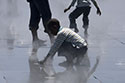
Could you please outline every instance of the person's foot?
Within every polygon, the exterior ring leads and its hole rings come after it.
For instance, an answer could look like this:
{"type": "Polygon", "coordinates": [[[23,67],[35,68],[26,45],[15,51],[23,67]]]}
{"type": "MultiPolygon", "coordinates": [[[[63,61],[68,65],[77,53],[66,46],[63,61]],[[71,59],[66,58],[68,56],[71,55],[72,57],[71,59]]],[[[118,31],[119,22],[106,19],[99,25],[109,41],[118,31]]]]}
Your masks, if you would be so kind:
{"type": "Polygon", "coordinates": [[[71,65],[73,65],[73,63],[67,61],[63,61],[65,62],[59,63],[59,66],[65,67],[66,68],[71,65]]]}
{"type": "Polygon", "coordinates": [[[41,40],[37,39],[39,40],[34,40],[33,43],[33,47],[37,47],[46,46],[45,42],[47,41],[45,40],[41,40]]]}
{"type": "Polygon", "coordinates": [[[59,66],[66,67],[69,65],[67,61],[63,61],[65,62],[59,63],[59,66]]]}
{"type": "Polygon", "coordinates": [[[79,32],[78,28],[74,28],[74,32],[78,33],[79,32]]]}
{"type": "Polygon", "coordinates": [[[44,61],[38,61],[39,65],[42,67],[44,67],[44,61]]]}
{"type": "Polygon", "coordinates": [[[84,33],[84,37],[87,41],[89,35],[87,30],[85,30],[84,33]]]}
{"type": "Polygon", "coordinates": [[[86,33],[88,29],[88,25],[83,25],[83,27],[85,30],[86,33]]]}
{"type": "Polygon", "coordinates": [[[86,40],[88,37],[88,25],[83,25],[84,31],[84,35],[86,40]]]}

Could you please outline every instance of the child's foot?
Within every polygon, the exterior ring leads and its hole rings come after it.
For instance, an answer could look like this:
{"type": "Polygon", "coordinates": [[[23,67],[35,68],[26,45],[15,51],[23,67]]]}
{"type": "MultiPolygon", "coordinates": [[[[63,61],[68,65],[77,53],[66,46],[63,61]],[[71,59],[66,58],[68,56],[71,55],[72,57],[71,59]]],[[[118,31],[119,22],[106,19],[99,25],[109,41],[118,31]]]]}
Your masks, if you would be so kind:
{"type": "Polygon", "coordinates": [[[74,32],[78,33],[80,31],[76,28],[74,28],[74,32]]]}
{"type": "Polygon", "coordinates": [[[59,66],[66,67],[66,69],[69,65],[70,66],[74,64],[71,62],[65,61],[61,63],[59,63],[59,66]]]}
{"type": "Polygon", "coordinates": [[[83,25],[83,27],[85,30],[86,32],[88,29],[88,25],[83,25]]]}

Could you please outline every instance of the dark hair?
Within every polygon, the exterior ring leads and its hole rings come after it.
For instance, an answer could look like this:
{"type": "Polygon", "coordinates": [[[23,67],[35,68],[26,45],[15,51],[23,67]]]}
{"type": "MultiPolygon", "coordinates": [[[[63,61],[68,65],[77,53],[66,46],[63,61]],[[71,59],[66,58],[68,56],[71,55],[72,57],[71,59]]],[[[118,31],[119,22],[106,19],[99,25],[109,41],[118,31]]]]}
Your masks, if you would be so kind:
{"type": "Polygon", "coordinates": [[[54,18],[53,18],[49,20],[47,24],[47,28],[51,30],[52,26],[56,25],[59,29],[60,25],[60,24],[58,20],[54,18]]]}

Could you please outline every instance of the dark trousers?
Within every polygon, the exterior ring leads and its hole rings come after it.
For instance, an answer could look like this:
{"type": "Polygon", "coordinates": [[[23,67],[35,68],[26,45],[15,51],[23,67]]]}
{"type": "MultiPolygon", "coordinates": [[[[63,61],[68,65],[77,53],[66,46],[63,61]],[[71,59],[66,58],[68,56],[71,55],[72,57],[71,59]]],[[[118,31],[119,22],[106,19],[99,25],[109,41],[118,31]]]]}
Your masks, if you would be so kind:
{"type": "Polygon", "coordinates": [[[88,48],[86,47],[88,46],[84,46],[80,48],[78,48],[74,47],[70,42],[64,42],[61,46],[58,51],[58,56],[64,56],[67,60],[68,62],[72,62],[76,57],[79,63],[81,60],[79,59],[82,59],[86,53],[88,48]]]}
{"type": "Polygon", "coordinates": [[[76,7],[76,9],[72,12],[70,13],[69,18],[70,22],[70,26],[68,27],[73,28],[77,28],[76,20],[82,13],[83,15],[83,19],[82,17],[83,23],[84,26],[88,26],[89,25],[89,21],[88,16],[90,12],[91,7],[87,6],[88,7],[76,7]]]}
{"type": "Polygon", "coordinates": [[[45,29],[46,33],[48,30],[46,27],[46,23],[47,23],[50,18],[51,20],[51,10],[50,9],[48,0],[33,0],[31,1],[30,2],[30,7],[31,13],[29,26],[30,28],[30,30],[37,30],[39,27],[40,18],[42,18],[43,25],[45,29]]]}

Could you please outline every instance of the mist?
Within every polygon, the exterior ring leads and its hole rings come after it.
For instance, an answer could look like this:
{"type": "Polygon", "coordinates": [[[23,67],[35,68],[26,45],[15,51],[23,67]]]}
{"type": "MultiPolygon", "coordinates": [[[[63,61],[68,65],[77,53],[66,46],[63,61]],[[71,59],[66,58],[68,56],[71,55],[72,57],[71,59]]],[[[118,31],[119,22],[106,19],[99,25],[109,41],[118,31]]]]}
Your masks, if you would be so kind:
{"type": "MultiPolygon", "coordinates": [[[[72,67],[66,67],[60,66],[60,63],[64,62],[66,58],[62,57],[59,57],[56,55],[53,62],[53,65],[51,65],[45,69],[41,70],[41,68],[36,62],[40,60],[43,60],[44,58],[47,54],[50,48],[51,44],[48,35],[44,32],[44,28],[42,24],[42,20],[41,19],[40,26],[40,27],[38,31],[38,34],[41,40],[42,39],[47,40],[46,45],[46,46],[38,48],[37,49],[32,47],[32,40],[31,33],[29,29],[29,24],[30,14],[29,3],[25,0],[0,0],[0,83],[65,83],[112,83],[110,82],[117,83],[124,83],[125,81],[124,76],[125,78],[125,50],[125,13],[125,4],[124,6],[125,0],[96,0],[102,12],[102,16],[98,16],[96,13],[96,9],[92,3],[91,11],[89,17],[90,24],[88,29],[88,33],[87,37],[84,33],[84,29],[82,27],[83,23],[82,22],[82,15],[76,20],[79,31],[79,35],[87,40],[89,45],[88,46],[88,51],[86,56],[83,60],[84,66],[78,66],[76,65],[72,67]],[[52,78],[52,76],[47,76],[47,74],[54,74],[52,78]]],[[[75,6],[70,10],[66,13],[64,13],[64,9],[68,7],[70,5],[71,1],[72,0],[49,0],[49,2],[52,14],[52,18],[56,18],[61,22],[61,26],[65,27],[69,27],[69,19],[68,17],[71,12],[75,9],[75,6]]]]}

